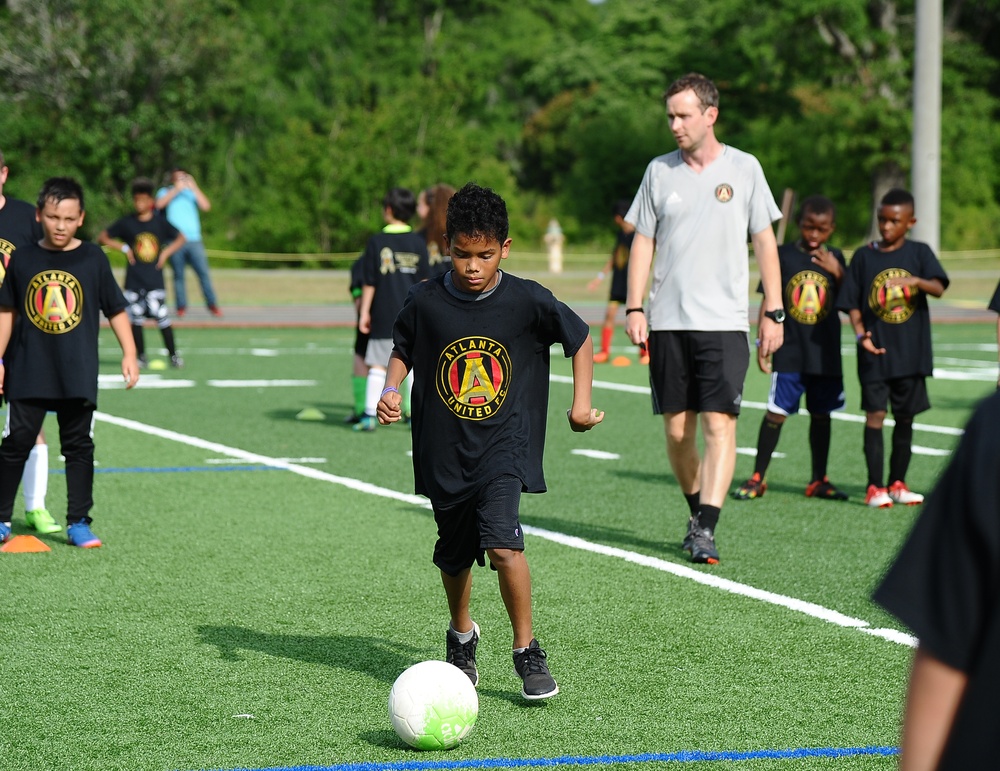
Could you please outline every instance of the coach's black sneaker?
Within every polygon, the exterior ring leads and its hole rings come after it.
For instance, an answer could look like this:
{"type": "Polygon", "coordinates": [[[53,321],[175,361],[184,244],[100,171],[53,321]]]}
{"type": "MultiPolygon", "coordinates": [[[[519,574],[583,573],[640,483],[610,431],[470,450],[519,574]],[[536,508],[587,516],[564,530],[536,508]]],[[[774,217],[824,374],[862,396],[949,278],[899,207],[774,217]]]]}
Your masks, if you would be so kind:
{"type": "Polygon", "coordinates": [[[697,529],[698,520],[696,515],[691,515],[689,518],[688,529],[682,544],[682,550],[685,551],[691,552],[693,540],[697,529]]]}
{"type": "Polygon", "coordinates": [[[513,653],[515,672],[523,680],[522,695],[527,700],[537,700],[552,697],[559,692],[558,686],[549,671],[546,661],[546,653],[539,645],[536,639],[532,639],[528,647],[518,652],[513,653]]]}
{"type": "Polygon", "coordinates": [[[692,561],[696,563],[719,564],[719,555],[715,545],[713,529],[707,528],[702,528],[697,523],[691,536],[691,545],[689,550],[691,553],[692,561]]]}
{"type": "Polygon", "coordinates": [[[476,650],[479,639],[480,628],[474,621],[472,638],[464,644],[458,639],[457,634],[450,625],[446,637],[446,661],[462,670],[470,679],[474,687],[478,685],[479,677],[476,662],[476,650]]]}

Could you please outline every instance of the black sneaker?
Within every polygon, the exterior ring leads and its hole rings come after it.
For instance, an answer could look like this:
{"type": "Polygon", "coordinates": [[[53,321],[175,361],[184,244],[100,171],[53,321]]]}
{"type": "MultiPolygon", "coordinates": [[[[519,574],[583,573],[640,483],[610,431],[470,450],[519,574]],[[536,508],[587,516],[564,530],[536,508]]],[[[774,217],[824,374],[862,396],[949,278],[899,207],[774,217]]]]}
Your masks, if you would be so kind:
{"type": "Polygon", "coordinates": [[[696,515],[691,515],[689,518],[688,529],[682,544],[682,550],[685,551],[691,552],[694,536],[697,529],[697,524],[698,520],[696,515]]]}
{"type": "Polygon", "coordinates": [[[463,643],[459,641],[453,629],[449,627],[446,637],[446,661],[462,670],[470,679],[474,687],[478,685],[479,679],[475,656],[480,632],[478,625],[474,623],[473,634],[472,638],[469,642],[463,643]]]}
{"type": "Polygon", "coordinates": [[[719,555],[715,545],[713,529],[707,528],[703,528],[696,525],[691,536],[691,545],[690,549],[692,561],[696,563],[719,564],[719,555]]]}
{"type": "Polygon", "coordinates": [[[549,698],[557,694],[559,690],[555,680],[551,676],[546,661],[546,653],[539,645],[536,639],[532,639],[527,648],[520,652],[514,652],[513,657],[515,672],[523,680],[522,695],[525,699],[534,700],[549,698]]]}

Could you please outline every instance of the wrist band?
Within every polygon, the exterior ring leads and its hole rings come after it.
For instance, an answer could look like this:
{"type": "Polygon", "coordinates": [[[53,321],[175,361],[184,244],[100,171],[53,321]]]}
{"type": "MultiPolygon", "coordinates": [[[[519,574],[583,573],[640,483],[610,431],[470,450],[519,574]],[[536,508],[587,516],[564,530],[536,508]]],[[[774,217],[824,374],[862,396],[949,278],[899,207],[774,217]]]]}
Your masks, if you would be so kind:
{"type": "Polygon", "coordinates": [[[641,307],[636,307],[632,308],[627,308],[625,311],[625,315],[627,315],[631,313],[636,312],[644,313],[644,309],[641,307]]]}
{"type": "Polygon", "coordinates": [[[600,281],[604,279],[606,275],[604,271],[600,271],[599,273],[598,271],[597,277],[600,281]]]}
{"type": "Polygon", "coordinates": [[[392,392],[399,394],[398,388],[392,386],[388,386],[383,390],[380,398],[385,396],[387,393],[392,392]]]}
{"type": "Polygon", "coordinates": [[[129,248],[128,244],[124,243],[120,246],[120,251],[127,254],[129,250],[129,248]]]}
{"type": "Polygon", "coordinates": [[[868,332],[864,332],[856,334],[856,341],[859,342],[866,337],[867,333],[868,332]]]}

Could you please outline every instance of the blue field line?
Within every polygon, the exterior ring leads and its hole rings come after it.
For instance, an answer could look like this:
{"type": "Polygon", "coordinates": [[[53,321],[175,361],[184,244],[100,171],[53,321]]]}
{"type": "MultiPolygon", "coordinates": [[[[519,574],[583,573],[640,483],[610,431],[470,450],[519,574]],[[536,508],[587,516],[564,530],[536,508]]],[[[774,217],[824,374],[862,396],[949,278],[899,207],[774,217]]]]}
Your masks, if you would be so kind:
{"type": "Polygon", "coordinates": [[[627,755],[575,756],[519,759],[511,758],[444,760],[346,763],[337,765],[223,769],[215,771],[422,771],[480,769],[503,769],[622,764],[627,763],[694,763],[728,761],[732,762],[756,760],[792,760],[814,758],[842,758],[862,756],[891,757],[899,754],[899,747],[869,746],[870,747],[770,749],[746,751],[694,751],[688,750],[666,753],[644,753],[627,755]]]}
{"type": "MultiPolygon", "coordinates": [[[[268,471],[285,470],[282,466],[262,465],[235,465],[231,466],[185,466],[163,467],[95,467],[95,473],[175,473],[181,472],[252,471],[268,471]]],[[[54,469],[49,472],[54,475],[65,474],[65,469],[54,469]]]]}

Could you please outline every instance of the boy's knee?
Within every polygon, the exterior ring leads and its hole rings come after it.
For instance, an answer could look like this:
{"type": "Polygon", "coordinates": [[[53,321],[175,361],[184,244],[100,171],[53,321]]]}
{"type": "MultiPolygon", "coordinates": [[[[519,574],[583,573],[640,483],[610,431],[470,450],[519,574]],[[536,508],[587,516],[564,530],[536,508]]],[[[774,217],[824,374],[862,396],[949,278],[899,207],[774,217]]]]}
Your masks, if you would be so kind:
{"type": "Polygon", "coordinates": [[[491,564],[499,571],[517,564],[524,559],[524,552],[520,550],[505,548],[487,548],[486,552],[491,564]]]}

